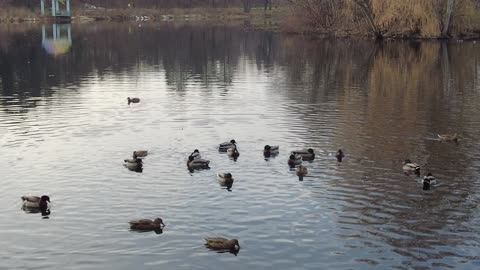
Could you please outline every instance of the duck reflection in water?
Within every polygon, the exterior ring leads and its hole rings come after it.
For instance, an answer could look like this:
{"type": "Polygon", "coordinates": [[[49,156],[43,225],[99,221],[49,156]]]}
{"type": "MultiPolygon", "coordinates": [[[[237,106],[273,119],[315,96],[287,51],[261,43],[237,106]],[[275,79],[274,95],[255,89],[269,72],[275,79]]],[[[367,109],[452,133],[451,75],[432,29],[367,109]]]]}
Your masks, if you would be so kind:
{"type": "Polygon", "coordinates": [[[50,208],[39,208],[24,206],[20,209],[26,213],[31,214],[36,214],[41,213],[42,219],[49,219],[51,212],[50,208]]]}

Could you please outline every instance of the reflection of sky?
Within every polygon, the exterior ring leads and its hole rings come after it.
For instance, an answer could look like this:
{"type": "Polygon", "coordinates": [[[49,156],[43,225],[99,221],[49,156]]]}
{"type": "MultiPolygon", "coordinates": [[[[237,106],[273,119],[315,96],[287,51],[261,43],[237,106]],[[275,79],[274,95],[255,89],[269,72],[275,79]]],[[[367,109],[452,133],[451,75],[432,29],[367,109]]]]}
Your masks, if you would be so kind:
{"type": "MultiPolygon", "coordinates": [[[[477,111],[478,89],[468,88],[461,92],[453,82],[454,95],[445,95],[436,87],[427,88],[436,76],[419,78],[423,83],[412,86],[397,76],[383,72],[397,65],[389,57],[372,59],[355,57],[355,47],[344,47],[341,42],[327,50],[325,44],[313,45],[299,41],[290,47],[284,44],[292,40],[276,37],[277,64],[268,68],[258,67],[262,57],[246,49],[230,67],[228,84],[223,82],[221,64],[208,62],[205,66],[215,66],[213,74],[195,74],[189,65],[151,65],[140,59],[134,67],[112,67],[74,74],[76,83],[63,83],[61,70],[53,74],[58,84],[49,87],[48,95],[26,99],[36,103],[26,111],[19,111],[25,104],[13,97],[0,97],[0,129],[3,133],[0,163],[4,188],[0,193],[0,217],[12,223],[0,223],[0,242],[12,248],[0,250],[1,265],[25,264],[42,268],[75,264],[78,268],[94,268],[99,265],[120,269],[143,268],[167,264],[173,268],[206,269],[213,264],[236,269],[295,268],[384,269],[386,264],[393,267],[433,267],[438,264],[471,270],[478,262],[478,215],[477,211],[478,131],[477,111]],[[29,192],[50,194],[54,205],[49,223],[19,211],[19,196],[29,192]],[[403,175],[400,170],[402,160],[409,157],[438,176],[441,185],[429,193],[424,193],[414,179],[403,175]],[[319,154],[313,163],[306,163],[311,177],[300,183],[286,167],[289,150],[312,146],[319,154]],[[213,235],[240,238],[242,249],[238,257],[207,253],[201,244],[202,237],[213,235]],[[147,217],[152,218],[161,215],[168,226],[160,237],[148,234],[131,234],[126,227],[128,219],[147,217]],[[186,156],[196,147],[211,161],[212,170],[189,174],[185,167],[186,156]],[[120,165],[135,149],[147,149],[151,154],[145,159],[144,174],[130,173],[120,165]],[[216,151],[217,143],[231,139],[237,139],[241,155],[236,163],[216,151]],[[440,130],[460,131],[463,139],[458,146],[429,140],[440,130]],[[235,182],[232,193],[221,190],[214,179],[217,171],[233,172],[235,182]],[[262,149],[267,144],[280,144],[280,156],[267,162],[263,160],[262,149]],[[341,167],[336,165],[333,155],[340,146],[348,155],[341,167]],[[127,106],[127,96],[142,98],[140,103],[127,106]],[[360,76],[356,66],[370,66],[369,73],[360,76]],[[169,76],[177,76],[184,74],[181,88],[169,76]],[[25,250],[34,249],[39,258],[33,261],[25,250]],[[443,113],[452,109],[456,114],[443,113]],[[291,75],[300,71],[300,77],[291,75]]],[[[433,60],[421,72],[435,75],[436,57],[420,56],[421,61],[433,60]]],[[[427,46],[426,54],[436,50],[427,46]]]]}

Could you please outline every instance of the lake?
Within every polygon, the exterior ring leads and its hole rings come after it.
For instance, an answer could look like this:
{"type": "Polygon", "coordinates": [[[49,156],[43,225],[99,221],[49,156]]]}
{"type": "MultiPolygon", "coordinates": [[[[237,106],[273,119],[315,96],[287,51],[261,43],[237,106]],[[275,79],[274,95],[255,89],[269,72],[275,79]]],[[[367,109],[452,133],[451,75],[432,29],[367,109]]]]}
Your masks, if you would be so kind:
{"type": "Polygon", "coordinates": [[[480,44],[473,42],[401,41],[378,43],[365,40],[320,40],[251,29],[248,24],[237,26],[105,23],[64,25],[3,25],[0,29],[0,151],[1,188],[0,193],[0,269],[387,269],[480,269],[480,178],[480,44]],[[291,150],[313,148],[316,153],[315,161],[302,163],[310,172],[301,182],[286,164],[291,150]],[[22,211],[20,197],[27,194],[51,196],[50,216],[22,211]],[[204,247],[204,238],[214,236],[239,239],[241,250],[237,255],[210,251],[204,247]],[[162,234],[130,232],[128,222],[133,219],[162,217],[166,225],[162,234]],[[150,150],[140,174],[123,168],[123,159],[131,157],[133,150],[150,150]],[[187,157],[197,147],[212,169],[190,173],[186,166],[187,157]],[[231,139],[237,140],[240,157],[235,161],[218,152],[218,144],[231,139]],[[215,177],[217,172],[231,172],[235,180],[231,192],[220,186],[215,177]],[[404,174],[402,167],[404,159],[410,159],[422,166],[421,177],[404,174]],[[430,171],[440,183],[428,191],[422,190],[421,178],[430,171]],[[280,155],[265,161],[262,151],[265,144],[280,145],[280,155]],[[459,143],[438,142],[437,134],[458,133],[459,143]],[[335,154],[341,147],[347,156],[339,166],[335,154]],[[141,103],[127,105],[127,97],[139,97],[141,103]]]}

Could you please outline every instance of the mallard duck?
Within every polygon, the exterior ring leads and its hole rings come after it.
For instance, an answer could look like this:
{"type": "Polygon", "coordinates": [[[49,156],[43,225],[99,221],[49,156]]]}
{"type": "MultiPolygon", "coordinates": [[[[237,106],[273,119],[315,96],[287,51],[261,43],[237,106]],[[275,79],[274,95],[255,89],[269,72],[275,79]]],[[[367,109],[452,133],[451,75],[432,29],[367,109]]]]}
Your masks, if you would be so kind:
{"type": "Polygon", "coordinates": [[[201,157],[200,153],[198,149],[195,149],[191,154],[190,156],[194,157],[194,159],[201,159],[201,157]]]}
{"type": "Polygon", "coordinates": [[[336,154],[336,157],[338,162],[342,162],[343,158],[344,158],[344,154],[342,150],[340,149],[339,149],[336,154]]]}
{"type": "Polygon", "coordinates": [[[302,156],[302,160],[314,160],[315,158],[315,154],[313,149],[312,148],[308,148],[310,149],[302,150],[292,151],[291,153],[296,155],[300,155],[302,156]]]}
{"type": "Polygon", "coordinates": [[[36,196],[22,196],[21,198],[23,202],[23,207],[30,208],[34,208],[47,209],[50,202],[50,200],[49,196],[45,195],[44,195],[40,197],[36,196]]]}
{"type": "Polygon", "coordinates": [[[303,177],[307,175],[308,173],[308,172],[307,168],[301,165],[299,165],[296,169],[296,174],[299,178],[299,181],[303,181],[303,177]]]}
{"type": "Polygon", "coordinates": [[[205,244],[209,249],[221,251],[239,251],[240,249],[239,241],[237,239],[233,239],[229,240],[230,239],[223,238],[217,237],[219,238],[205,238],[206,242],[205,244]]]}
{"type": "Polygon", "coordinates": [[[275,146],[265,145],[264,148],[264,157],[269,158],[267,157],[275,156],[279,154],[279,146],[275,146]]]}
{"type": "Polygon", "coordinates": [[[134,159],[130,159],[124,160],[125,162],[124,166],[130,170],[132,171],[141,172],[143,169],[143,163],[142,159],[138,158],[134,159]]]}
{"type": "Polygon", "coordinates": [[[145,157],[148,155],[148,151],[144,150],[140,150],[138,151],[134,151],[132,155],[132,159],[126,159],[123,161],[131,163],[136,163],[138,158],[139,159],[145,157]]]}
{"type": "Polygon", "coordinates": [[[442,134],[444,135],[438,134],[437,137],[438,135],[438,140],[443,141],[449,142],[453,141],[454,142],[458,142],[458,138],[456,133],[454,134],[442,134]]]}
{"type": "Polygon", "coordinates": [[[423,184],[423,190],[430,190],[430,187],[437,184],[437,182],[435,178],[432,174],[433,173],[429,173],[425,176],[424,177],[422,182],[423,184]]]}
{"type": "Polygon", "coordinates": [[[220,144],[219,147],[219,151],[222,152],[226,152],[229,150],[227,149],[233,148],[237,148],[236,143],[237,142],[233,139],[229,142],[225,142],[220,144]]]}
{"type": "Polygon", "coordinates": [[[134,158],[137,157],[142,158],[147,156],[148,155],[148,151],[146,150],[138,150],[133,152],[133,156],[134,158]]]}
{"type": "Polygon", "coordinates": [[[229,148],[227,151],[227,155],[230,157],[235,158],[239,157],[240,154],[239,153],[236,147],[234,148],[229,148]]]}
{"type": "Polygon", "coordinates": [[[410,162],[412,161],[408,159],[404,161],[403,170],[407,173],[411,172],[415,172],[416,175],[420,175],[420,166],[418,164],[410,162]]]}
{"type": "Polygon", "coordinates": [[[192,171],[193,170],[205,169],[209,169],[209,165],[210,161],[203,159],[194,159],[194,157],[193,156],[189,156],[187,163],[187,165],[188,169],[192,171]]]}
{"type": "Polygon", "coordinates": [[[217,173],[217,180],[221,183],[223,183],[227,185],[230,184],[232,184],[234,180],[231,173],[217,173]]]}
{"type": "Polygon", "coordinates": [[[131,98],[129,97],[127,98],[128,104],[133,103],[139,103],[140,101],[140,99],[138,98],[131,98]]]}
{"type": "Polygon", "coordinates": [[[289,158],[288,163],[289,167],[294,168],[296,166],[301,164],[302,162],[302,157],[301,155],[297,155],[291,154],[289,158]]]}
{"type": "Polygon", "coordinates": [[[134,230],[138,230],[147,231],[163,229],[165,226],[162,219],[160,218],[156,218],[155,220],[147,219],[134,220],[129,222],[130,226],[130,229],[134,230]]]}

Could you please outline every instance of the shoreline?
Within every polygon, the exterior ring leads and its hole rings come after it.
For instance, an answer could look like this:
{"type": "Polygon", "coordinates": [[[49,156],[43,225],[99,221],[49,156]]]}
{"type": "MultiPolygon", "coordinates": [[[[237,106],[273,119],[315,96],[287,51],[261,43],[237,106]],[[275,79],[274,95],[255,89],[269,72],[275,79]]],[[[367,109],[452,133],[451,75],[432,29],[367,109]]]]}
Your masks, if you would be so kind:
{"type": "MultiPolygon", "coordinates": [[[[317,39],[333,38],[336,39],[351,39],[356,40],[361,39],[365,40],[375,39],[375,37],[359,33],[341,33],[334,31],[330,33],[311,31],[302,31],[302,29],[293,29],[287,25],[289,13],[289,7],[278,7],[271,10],[264,11],[263,8],[253,8],[250,13],[246,13],[240,8],[202,8],[180,9],[176,8],[172,9],[141,9],[137,8],[113,9],[109,9],[99,8],[91,10],[85,9],[73,9],[72,14],[71,23],[119,22],[158,23],[189,23],[200,22],[208,24],[229,25],[234,24],[243,25],[247,29],[273,31],[288,35],[295,35],[317,39]]],[[[37,10],[32,11],[21,8],[10,8],[7,14],[0,14],[0,25],[51,23],[55,21],[50,17],[42,17],[37,10]]],[[[411,35],[401,34],[384,38],[382,41],[459,41],[480,40],[480,28],[478,31],[465,33],[461,33],[455,36],[447,37],[426,37],[411,35]]]]}

